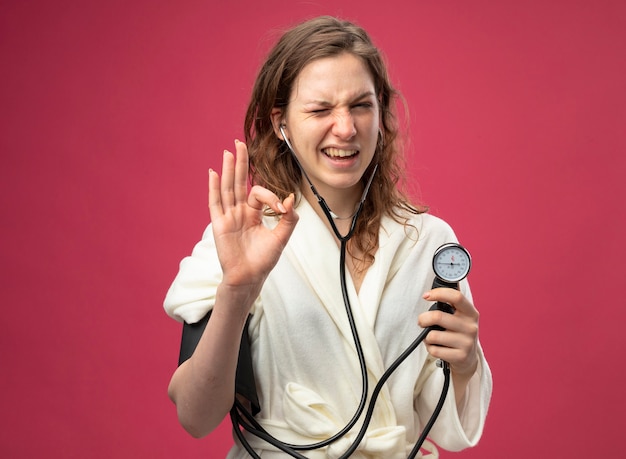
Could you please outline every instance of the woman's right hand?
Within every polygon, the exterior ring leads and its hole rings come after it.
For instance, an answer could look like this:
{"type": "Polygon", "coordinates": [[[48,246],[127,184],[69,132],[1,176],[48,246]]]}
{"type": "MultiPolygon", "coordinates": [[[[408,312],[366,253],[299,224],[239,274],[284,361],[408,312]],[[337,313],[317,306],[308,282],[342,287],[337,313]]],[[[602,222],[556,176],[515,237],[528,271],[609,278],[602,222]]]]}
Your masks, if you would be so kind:
{"type": "Polygon", "coordinates": [[[247,146],[239,141],[235,141],[236,157],[230,151],[224,151],[221,179],[214,170],[209,170],[209,207],[215,243],[223,273],[222,287],[239,290],[247,290],[249,294],[257,296],[264,281],[277,262],[293,231],[298,220],[298,216],[294,209],[294,194],[282,201],[272,192],[260,186],[254,186],[248,193],[248,157],[247,146]],[[280,221],[272,230],[262,224],[263,209],[267,206],[280,216],[280,221]]]}

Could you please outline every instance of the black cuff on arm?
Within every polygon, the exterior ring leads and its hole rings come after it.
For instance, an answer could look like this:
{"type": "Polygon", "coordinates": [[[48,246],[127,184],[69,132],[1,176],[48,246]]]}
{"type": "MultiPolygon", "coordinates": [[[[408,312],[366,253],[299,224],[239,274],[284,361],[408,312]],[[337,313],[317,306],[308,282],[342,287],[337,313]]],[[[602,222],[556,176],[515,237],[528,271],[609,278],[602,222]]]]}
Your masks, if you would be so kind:
{"type": "MultiPolygon", "coordinates": [[[[236,374],[236,393],[249,401],[251,405],[253,416],[260,412],[260,407],[255,382],[254,372],[252,362],[249,337],[248,332],[249,316],[247,320],[242,334],[238,360],[236,374]]],[[[210,318],[212,311],[209,311],[205,317],[198,322],[193,324],[184,323],[183,327],[178,366],[191,357],[203,333],[210,318]]]]}

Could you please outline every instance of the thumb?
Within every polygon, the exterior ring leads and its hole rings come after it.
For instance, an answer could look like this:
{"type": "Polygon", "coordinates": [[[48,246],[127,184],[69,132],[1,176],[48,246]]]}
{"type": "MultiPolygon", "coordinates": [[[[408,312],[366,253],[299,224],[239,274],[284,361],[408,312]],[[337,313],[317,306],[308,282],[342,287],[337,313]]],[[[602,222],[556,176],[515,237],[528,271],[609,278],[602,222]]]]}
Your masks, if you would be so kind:
{"type": "Polygon", "coordinates": [[[294,208],[295,202],[295,197],[292,192],[282,203],[285,210],[281,215],[280,219],[277,225],[273,230],[277,237],[282,240],[284,244],[288,241],[299,219],[299,217],[294,208]]]}

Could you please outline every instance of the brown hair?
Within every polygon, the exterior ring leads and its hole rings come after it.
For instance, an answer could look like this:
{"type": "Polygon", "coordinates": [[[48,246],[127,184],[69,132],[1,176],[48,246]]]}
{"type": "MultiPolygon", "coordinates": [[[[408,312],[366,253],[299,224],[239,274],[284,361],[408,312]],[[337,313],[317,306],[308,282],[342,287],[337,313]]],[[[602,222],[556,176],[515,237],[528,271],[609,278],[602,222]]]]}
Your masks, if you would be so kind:
{"type": "Polygon", "coordinates": [[[360,267],[364,267],[373,261],[378,242],[378,235],[381,218],[385,213],[400,222],[407,224],[407,211],[417,214],[424,211],[411,204],[405,193],[399,186],[404,184],[404,159],[395,110],[396,101],[401,98],[399,93],[392,87],[383,58],[365,30],[355,24],[332,17],[323,16],[305,22],[286,32],[270,52],[257,77],[246,114],[244,129],[250,157],[250,173],[252,183],[262,185],[275,193],[282,199],[299,190],[302,174],[284,142],[276,136],[270,114],[275,107],[286,109],[296,77],[306,65],[316,59],[334,56],[347,52],[363,59],[372,76],[380,109],[380,135],[372,163],[361,179],[367,181],[375,164],[378,168],[348,249],[352,243],[364,256],[360,267]]]}

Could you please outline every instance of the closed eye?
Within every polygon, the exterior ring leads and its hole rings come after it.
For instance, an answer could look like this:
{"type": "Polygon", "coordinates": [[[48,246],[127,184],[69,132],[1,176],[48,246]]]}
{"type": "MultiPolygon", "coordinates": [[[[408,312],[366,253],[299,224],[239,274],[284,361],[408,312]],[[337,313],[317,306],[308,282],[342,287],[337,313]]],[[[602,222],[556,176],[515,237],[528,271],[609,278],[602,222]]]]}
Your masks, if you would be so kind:
{"type": "Polygon", "coordinates": [[[312,109],[308,111],[309,115],[315,117],[319,117],[326,116],[331,112],[331,108],[318,108],[316,109],[312,109]]]}

